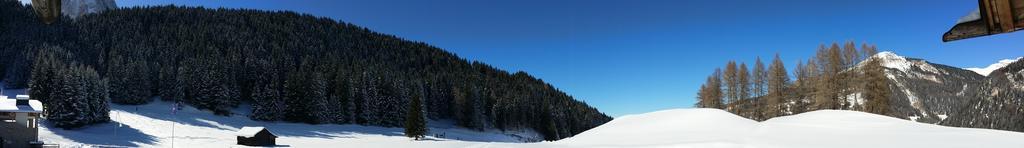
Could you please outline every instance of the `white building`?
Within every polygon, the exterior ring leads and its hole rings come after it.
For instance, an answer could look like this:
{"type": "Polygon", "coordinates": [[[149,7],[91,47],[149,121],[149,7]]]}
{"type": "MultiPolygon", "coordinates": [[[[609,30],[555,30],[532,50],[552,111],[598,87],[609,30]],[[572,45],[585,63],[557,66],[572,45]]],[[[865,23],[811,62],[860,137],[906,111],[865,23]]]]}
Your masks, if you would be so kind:
{"type": "Polygon", "coordinates": [[[17,95],[15,99],[10,99],[6,96],[0,95],[0,147],[7,148],[29,147],[33,143],[38,143],[38,128],[40,115],[43,111],[43,106],[41,102],[37,100],[30,100],[28,95],[17,95]]]}

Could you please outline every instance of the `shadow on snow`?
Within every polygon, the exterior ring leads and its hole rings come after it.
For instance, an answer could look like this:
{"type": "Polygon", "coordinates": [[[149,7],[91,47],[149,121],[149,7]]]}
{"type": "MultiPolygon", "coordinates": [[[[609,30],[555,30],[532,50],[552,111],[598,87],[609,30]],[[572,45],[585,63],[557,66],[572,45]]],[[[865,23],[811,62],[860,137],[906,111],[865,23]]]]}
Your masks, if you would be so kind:
{"type": "Polygon", "coordinates": [[[45,121],[41,124],[55,134],[67,139],[80,143],[92,145],[105,145],[120,146],[139,147],[139,144],[154,144],[156,141],[156,137],[151,135],[146,134],[132,127],[125,125],[123,127],[117,128],[120,123],[114,121],[86,126],[80,128],[67,130],[53,126],[53,124],[45,121]],[[103,136],[89,136],[91,135],[105,135],[103,136]]]}

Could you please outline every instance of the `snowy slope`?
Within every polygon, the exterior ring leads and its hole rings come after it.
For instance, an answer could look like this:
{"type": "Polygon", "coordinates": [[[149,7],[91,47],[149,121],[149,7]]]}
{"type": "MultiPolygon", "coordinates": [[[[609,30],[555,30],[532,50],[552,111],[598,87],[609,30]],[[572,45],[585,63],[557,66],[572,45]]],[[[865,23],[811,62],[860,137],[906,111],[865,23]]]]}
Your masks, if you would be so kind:
{"type": "Polygon", "coordinates": [[[888,147],[896,148],[915,147],[943,148],[982,147],[996,148],[1001,147],[1020,147],[1024,142],[1016,139],[1024,138],[1024,133],[984,129],[960,128],[913,122],[890,117],[854,111],[822,110],[802,114],[771,119],[762,123],[759,129],[753,133],[751,144],[766,147],[804,147],[808,148],[823,147],[841,148],[888,147]]]}
{"type": "Polygon", "coordinates": [[[1006,66],[1012,63],[1022,59],[1023,57],[1019,57],[1015,59],[1005,59],[1001,60],[996,63],[989,65],[988,67],[982,68],[972,67],[974,68],[966,68],[964,69],[970,70],[982,75],[987,76],[993,71],[1006,66]]]}
{"type": "Polygon", "coordinates": [[[927,147],[931,148],[988,147],[1017,147],[1024,144],[1024,133],[982,129],[958,128],[919,123],[888,117],[852,111],[817,111],[777,118],[758,123],[717,109],[674,109],[643,114],[623,116],[608,123],[573,137],[553,142],[527,143],[516,143],[516,137],[494,131],[488,132],[478,132],[457,128],[431,128],[431,135],[444,132],[448,138],[429,137],[423,141],[413,141],[401,135],[402,128],[388,128],[353,125],[314,125],[290,123],[279,123],[252,121],[240,116],[228,117],[217,116],[188,107],[177,114],[178,118],[169,114],[167,110],[170,104],[166,102],[156,102],[136,107],[115,105],[111,114],[115,121],[111,123],[90,126],[75,130],[64,130],[44,126],[40,132],[40,140],[51,143],[59,143],[63,147],[171,147],[173,141],[174,147],[240,147],[234,144],[235,131],[242,126],[266,126],[279,136],[278,145],[284,147],[427,147],[547,148],[638,147],[766,148],[818,148],[822,147],[845,148],[927,147]],[[507,141],[503,142],[488,142],[484,141],[507,141]],[[173,130],[174,138],[170,138],[173,130]]]}
{"type": "Polygon", "coordinates": [[[710,144],[729,145],[740,142],[730,138],[742,136],[756,128],[757,122],[749,119],[744,118],[722,110],[714,109],[675,109],[673,110],[666,110],[636,115],[628,115],[613,120],[603,125],[579,134],[573,137],[558,141],[553,143],[572,145],[587,146],[629,146],[652,145],[670,145],[682,143],[693,144],[710,144]]]}
{"type": "Polygon", "coordinates": [[[553,144],[574,147],[729,147],[782,148],[863,148],[867,147],[878,148],[890,147],[894,148],[917,147],[940,148],[984,147],[1018,147],[1024,144],[1019,138],[1024,138],[1024,133],[983,129],[958,128],[913,122],[884,116],[852,111],[824,110],[776,118],[759,123],[737,117],[724,111],[712,109],[675,109],[619,118],[599,127],[553,144]]]}
{"type": "MultiPolygon", "coordinates": [[[[171,147],[173,141],[174,147],[236,147],[235,140],[236,131],[243,126],[265,126],[279,136],[277,143],[282,146],[299,147],[330,147],[334,145],[341,145],[358,147],[464,147],[491,142],[520,142],[528,140],[520,137],[537,137],[534,131],[508,132],[492,131],[480,132],[452,126],[448,121],[432,121],[429,135],[444,134],[445,139],[430,135],[427,141],[412,141],[402,135],[403,129],[355,125],[314,125],[298,123],[267,122],[253,121],[241,115],[225,117],[187,107],[173,115],[169,112],[172,103],[157,101],[146,105],[136,106],[112,105],[111,118],[113,122],[88,126],[82,129],[66,130],[55,128],[43,121],[40,130],[40,140],[49,143],[59,143],[62,147],[93,146],[136,147],[171,147]],[[462,142],[464,141],[482,141],[480,142],[462,142]]],[[[245,112],[244,108],[235,112],[245,112]]]]}

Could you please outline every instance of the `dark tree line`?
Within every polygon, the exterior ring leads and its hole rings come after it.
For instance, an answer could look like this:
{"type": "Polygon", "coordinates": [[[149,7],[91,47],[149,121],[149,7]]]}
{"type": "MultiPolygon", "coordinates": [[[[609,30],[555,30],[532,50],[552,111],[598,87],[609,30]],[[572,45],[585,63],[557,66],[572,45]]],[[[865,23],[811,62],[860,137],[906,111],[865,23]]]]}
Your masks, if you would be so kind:
{"type": "Polygon", "coordinates": [[[55,126],[65,128],[75,128],[94,123],[109,122],[109,108],[107,102],[107,80],[101,78],[96,71],[91,67],[69,61],[74,56],[60,47],[50,46],[42,46],[35,57],[31,73],[31,79],[29,85],[31,97],[44,103],[44,114],[48,121],[52,122],[55,126]]]}
{"type": "Polygon", "coordinates": [[[828,47],[821,45],[818,50],[816,56],[804,62],[800,61],[793,70],[796,79],[792,80],[778,54],[773,59],[768,67],[764,68],[760,58],[757,58],[753,72],[748,72],[745,63],[736,64],[733,60],[726,63],[725,70],[716,69],[698,91],[696,107],[725,109],[738,115],[756,120],[765,120],[775,117],[796,114],[809,111],[824,109],[858,110],[885,115],[890,115],[891,108],[889,105],[892,91],[885,75],[885,69],[878,60],[874,60],[869,57],[877,53],[877,47],[865,44],[859,49],[850,41],[840,46],[837,42],[828,47]]]}
{"type": "Polygon", "coordinates": [[[67,49],[76,56],[69,61],[95,68],[99,75],[109,80],[111,102],[122,104],[144,104],[156,97],[168,101],[178,101],[222,115],[232,115],[231,109],[244,102],[251,102],[253,110],[247,115],[254,120],[344,124],[356,124],[399,127],[404,125],[413,96],[422,96],[424,116],[428,119],[452,119],[462,126],[474,129],[496,128],[503,129],[531,129],[541,132],[547,140],[562,139],[612,120],[584,102],[579,101],[550,85],[523,72],[510,73],[476,61],[471,62],[433,46],[371,31],[366,28],[326,18],[291,12],[236,9],[215,9],[169,6],[125,8],[84,16],[72,21],[66,18],[53,25],[41,25],[27,6],[11,2],[0,2],[0,33],[0,56],[20,58],[0,58],[0,68],[4,68],[3,76],[9,87],[25,87],[17,84],[27,80],[25,70],[31,69],[32,47],[44,44],[55,44],[67,49]]]}

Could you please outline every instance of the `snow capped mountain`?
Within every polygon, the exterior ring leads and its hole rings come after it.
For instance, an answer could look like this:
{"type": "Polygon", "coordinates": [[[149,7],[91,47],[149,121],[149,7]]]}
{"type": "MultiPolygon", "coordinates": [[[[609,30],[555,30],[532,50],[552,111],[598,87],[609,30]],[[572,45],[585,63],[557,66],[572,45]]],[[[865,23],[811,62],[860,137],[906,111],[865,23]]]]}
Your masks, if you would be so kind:
{"type": "Polygon", "coordinates": [[[775,118],[762,122],[751,121],[718,109],[674,109],[622,117],[573,137],[551,143],[571,147],[745,147],[765,147],[810,148],[828,147],[835,148],[855,148],[872,147],[876,148],[893,147],[926,147],[933,148],[976,147],[980,145],[987,147],[1014,147],[1024,144],[1019,138],[1024,138],[1024,133],[982,129],[958,128],[912,122],[890,117],[855,111],[823,110],[775,118]]]}
{"type": "Polygon", "coordinates": [[[117,7],[114,0],[62,0],[61,3],[62,14],[63,14],[72,18],[76,18],[86,14],[96,13],[112,9],[116,9],[117,7]]]}
{"type": "MultiPolygon", "coordinates": [[[[980,88],[985,78],[973,72],[950,66],[932,63],[922,59],[910,58],[898,55],[892,52],[880,52],[868,60],[881,60],[879,63],[886,68],[885,73],[890,82],[890,86],[893,95],[889,102],[893,108],[894,116],[915,121],[927,123],[938,123],[946,119],[949,113],[960,109],[959,105],[980,93],[972,90],[980,88]]],[[[863,62],[854,69],[860,69],[867,62],[863,62]]]]}
{"type": "Polygon", "coordinates": [[[973,68],[966,68],[964,69],[970,70],[982,75],[987,76],[993,71],[1006,66],[1012,63],[1020,60],[1024,57],[1019,57],[1015,59],[1005,59],[1001,60],[996,63],[992,64],[987,67],[983,68],[971,67],[973,68]]]}
{"type": "Polygon", "coordinates": [[[937,68],[930,63],[924,60],[911,58],[907,58],[888,51],[884,51],[872,56],[882,60],[880,63],[885,67],[895,69],[904,72],[908,72],[914,70],[919,70],[933,74],[942,74],[946,72],[945,70],[937,68]]]}
{"type": "Polygon", "coordinates": [[[890,81],[890,88],[893,94],[890,103],[893,113],[889,116],[925,123],[930,123],[950,126],[997,129],[1017,131],[1024,131],[1024,117],[1019,117],[1019,113],[1023,113],[1019,108],[1024,107],[1024,71],[1024,63],[1019,60],[1004,60],[985,69],[985,73],[974,70],[968,70],[940,64],[932,63],[922,59],[903,57],[891,52],[882,52],[873,56],[886,68],[885,74],[890,81]]]}

